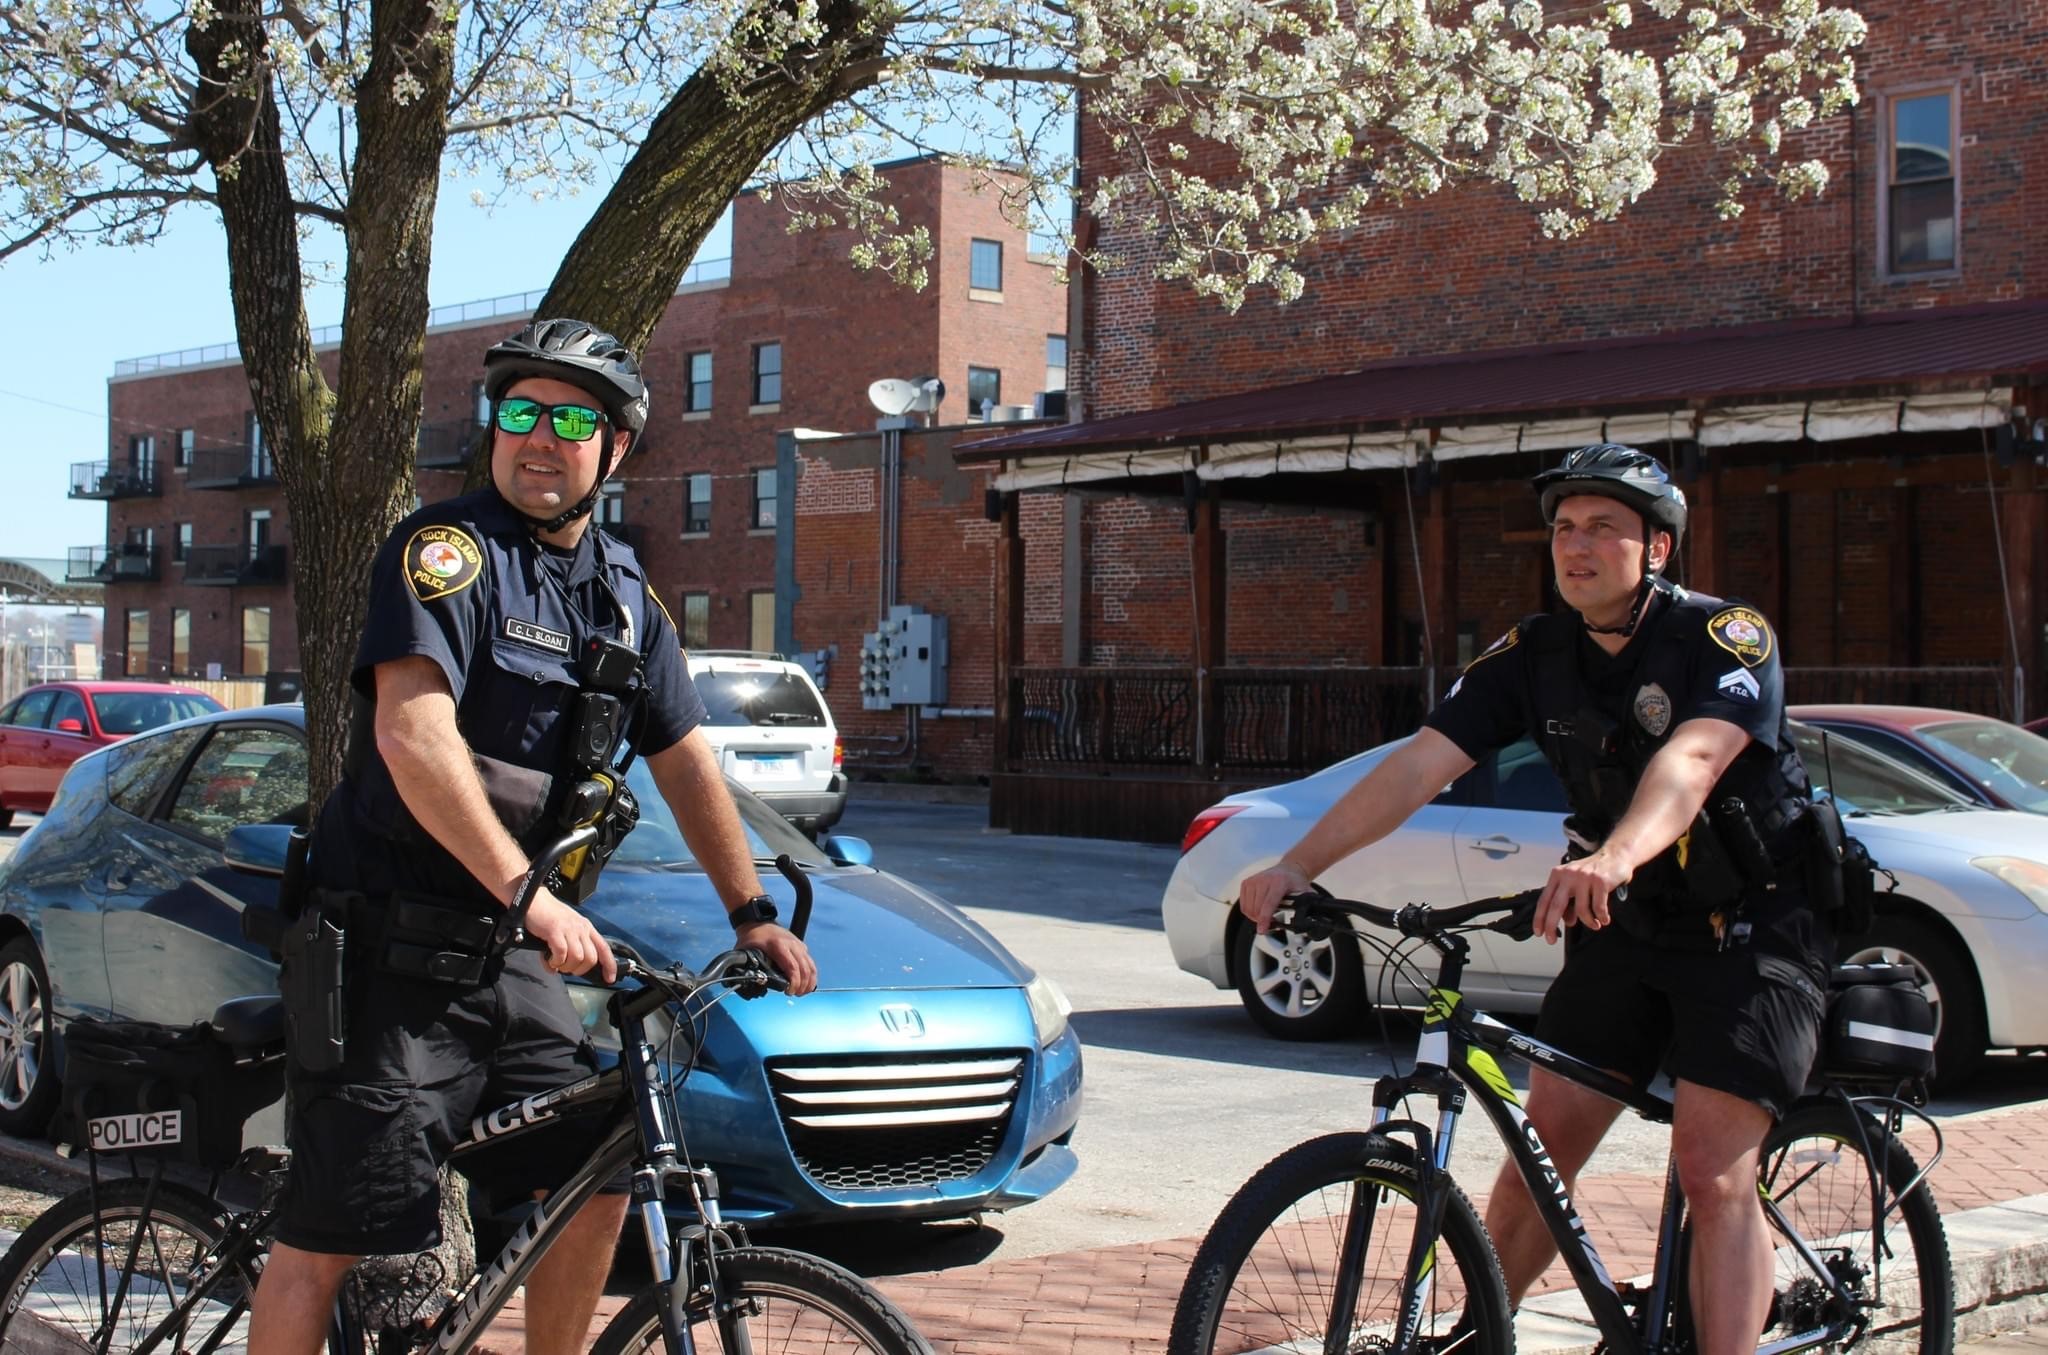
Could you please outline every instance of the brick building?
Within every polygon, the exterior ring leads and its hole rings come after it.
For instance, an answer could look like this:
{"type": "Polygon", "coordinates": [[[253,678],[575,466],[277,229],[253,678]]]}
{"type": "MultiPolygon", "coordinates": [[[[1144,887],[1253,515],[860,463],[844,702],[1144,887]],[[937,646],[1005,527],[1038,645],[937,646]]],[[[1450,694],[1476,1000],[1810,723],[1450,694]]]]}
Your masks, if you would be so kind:
{"type": "MultiPolygon", "coordinates": [[[[787,552],[794,489],[777,465],[777,430],[872,428],[876,417],[865,392],[876,378],[940,376],[948,391],[937,417],[966,423],[970,398],[1027,404],[1063,364],[1064,291],[991,192],[975,192],[971,172],[932,157],[882,167],[905,226],[925,225],[934,244],[930,286],[918,294],[852,268],[845,234],[788,232],[782,208],[750,193],[735,202],[731,258],[694,264],[642,355],[654,398],[642,449],[608,489],[599,517],[630,540],[692,647],[774,648],[778,634],[777,537],[787,552]]],[[[73,466],[71,496],[109,501],[106,542],[72,549],[68,575],[107,583],[106,675],[287,675],[299,666],[290,590],[290,529],[283,497],[253,418],[245,374],[231,345],[124,361],[109,380],[109,458],[73,466]]],[[[523,323],[540,293],[435,310],[428,334],[417,491],[426,502],[458,493],[482,411],[480,359],[487,346],[523,323]]],[[[316,334],[332,380],[339,333],[316,334]]]]}
{"type": "MultiPolygon", "coordinates": [[[[1290,307],[1255,298],[1236,316],[1140,270],[1084,277],[1073,291],[1070,424],[1026,429],[960,449],[961,464],[991,472],[1006,497],[996,554],[1021,574],[997,602],[1012,658],[998,677],[995,822],[1073,830],[1156,799],[1155,836],[1230,785],[1274,780],[1410,725],[1457,664],[1551,596],[1548,556],[1527,479],[1571,447],[1605,437],[1644,445],[1673,461],[1695,506],[1680,573],[1695,588],[1754,600],[1778,622],[1794,698],[1904,699],[2030,716],[2048,709],[2048,486],[2048,117],[2048,0],[1867,0],[1860,106],[1788,139],[1790,157],[1826,160],[1833,186],[1815,203],[1752,193],[1738,221],[1716,219],[1717,160],[1692,150],[1666,157],[1658,185],[1615,224],[1557,243],[1502,189],[1472,187],[1369,219],[1307,259],[1308,295],[1290,307]],[[1031,643],[1038,560],[1053,559],[1071,612],[1057,660],[1031,643]]],[[[1083,113],[1083,191],[1115,154],[1083,113]]],[[[1109,251],[1142,261],[1150,242],[1104,233],[1109,251]]]]}

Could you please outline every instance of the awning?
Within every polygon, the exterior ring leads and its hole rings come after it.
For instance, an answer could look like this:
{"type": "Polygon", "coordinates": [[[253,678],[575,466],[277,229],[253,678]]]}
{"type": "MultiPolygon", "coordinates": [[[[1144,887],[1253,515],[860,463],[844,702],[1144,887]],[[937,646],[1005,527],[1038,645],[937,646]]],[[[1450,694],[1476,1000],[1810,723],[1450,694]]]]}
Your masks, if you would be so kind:
{"type": "Polygon", "coordinates": [[[1205,479],[1411,464],[1423,453],[1441,459],[1567,448],[1604,438],[1638,443],[1685,439],[1713,446],[1992,426],[2011,417],[2012,385],[2048,375],[2048,300],[1695,332],[1641,338],[1378,363],[1348,374],[1088,422],[1031,428],[956,446],[960,463],[1009,462],[998,485],[1014,489],[1195,470],[1205,479]]]}

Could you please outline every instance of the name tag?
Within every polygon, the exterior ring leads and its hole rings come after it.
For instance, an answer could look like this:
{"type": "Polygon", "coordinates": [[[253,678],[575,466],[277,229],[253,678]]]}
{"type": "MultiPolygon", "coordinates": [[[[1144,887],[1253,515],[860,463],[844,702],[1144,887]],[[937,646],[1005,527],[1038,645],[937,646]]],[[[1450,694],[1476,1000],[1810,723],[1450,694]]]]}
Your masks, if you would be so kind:
{"type": "Polygon", "coordinates": [[[176,1144],[182,1142],[182,1111],[173,1110],[90,1119],[86,1123],[88,1146],[94,1152],[116,1152],[176,1144]]]}
{"type": "Polygon", "coordinates": [[[530,622],[507,617],[504,626],[504,632],[509,638],[566,656],[571,652],[571,640],[569,635],[553,631],[530,622]]]}

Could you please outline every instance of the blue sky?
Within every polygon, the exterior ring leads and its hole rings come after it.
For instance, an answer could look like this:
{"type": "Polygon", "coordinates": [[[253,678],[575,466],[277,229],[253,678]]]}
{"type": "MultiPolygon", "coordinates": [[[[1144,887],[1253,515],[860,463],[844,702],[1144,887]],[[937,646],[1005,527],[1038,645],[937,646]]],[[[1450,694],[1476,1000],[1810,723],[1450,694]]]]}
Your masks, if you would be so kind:
{"type": "MultiPolygon", "coordinates": [[[[157,245],[133,248],[86,247],[40,259],[31,251],[0,264],[0,490],[7,508],[0,527],[0,558],[63,558],[68,547],[103,543],[107,513],[104,503],[67,500],[70,464],[107,456],[107,379],[120,359],[231,341],[236,337],[228,293],[225,242],[216,214],[198,206],[182,208],[157,245]]],[[[602,192],[545,203],[514,202],[486,211],[471,205],[466,184],[444,183],[436,227],[429,301],[435,306],[543,288],[602,192]]],[[[315,327],[340,321],[342,298],[339,283],[317,283],[308,291],[308,316],[315,327]]],[[[723,222],[704,245],[699,257],[720,257],[729,251],[729,228],[723,222]]],[[[338,258],[331,238],[315,244],[338,258]]]]}

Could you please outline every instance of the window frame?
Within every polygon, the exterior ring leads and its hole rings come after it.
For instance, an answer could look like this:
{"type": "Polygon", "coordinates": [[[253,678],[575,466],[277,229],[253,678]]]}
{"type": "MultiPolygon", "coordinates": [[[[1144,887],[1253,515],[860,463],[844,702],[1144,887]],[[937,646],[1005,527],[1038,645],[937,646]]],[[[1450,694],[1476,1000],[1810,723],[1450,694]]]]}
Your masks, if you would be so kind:
{"type": "Polygon", "coordinates": [[[1004,252],[1003,241],[971,236],[969,254],[969,287],[972,292],[1000,295],[1003,291],[1004,252]],[[980,266],[983,257],[982,246],[993,250],[994,276],[992,285],[981,273],[980,266]]]}
{"type": "Polygon", "coordinates": [[[150,614],[147,608],[124,608],[124,630],[123,673],[128,676],[147,676],[150,656],[150,614]],[[139,675],[135,665],[136,656],[135,627],[138,616],[141,620],[142,630],[141,654],[142,666],[139,675]]]}
{"type": "Polygon", "coordinates": [[[173,608],[171,615],[171,665],[169,671],[176,676],[191,672],[191,623],[192,611],[188,608],[173,608]],[[181,655],[179,648],[179,625],[182,618],[184,625],[184,649],[181,655]]]}
{"type": "Polygon", "coordinates": [[[752,490],[750,513],[750,530],[774,530],[777,524],[777,505],[776,466],[752,468],[750,475],[752,490]],[[763,477],[767,477],[768,493],[764,498],[762,491],[763,477]],[[767,510],[764,521],[764,504],[767,510]]]}
{"type": "MultiPolygon", "coordinates": [[[[1878,127],[1879,149],[1876,182],[1876,242],[1879,278],[1887,283],[1958,277],[1962,272],[1963,217],[1960,110],[1960,82],[1952,80],[1918,83],[1878,93],[1878,127]],[[1949,174],[1954,241],[1952,257],[1945,263],[1899,268],[1893,262],[1891,200],[1894,187],[1893,174],[1896,146],[1895,108],[1898,103],[1937,94],[1947,97],[1949,113],[1949,174]]],[[[1939,182],[1935,178],[1909,181],[1909,183],[1939,182]]]]}
{"type": "Polygon", "coordinates": [[[782,398],[782,387],[785,368],[782,341],[768,340],[752,345],[752,398],[749,407],[779,406],[782,398]],[[771,349],[775,355],[775,369],[771,372],[764,370],[762,358],[771,349]],[[763,381],[771,376],[775,385],[772,395],[766,394],[763,381]]]}
{"type": "Polygon", "coordinates": [[[272,607],[267,604],[250,604],[239,609],[239,625],[238,629],[240,668],[241,675],[245,677],[266,675],[269,671],[274,641],[274,615],[272,607]],[[265,619],[265,635],[262,642],[263,654],[263,667],[255,673],[251,672],[248,665],[251,646],[249,639],[249,621],[252,613],[263,612],[265,619]]]}
{"type": "Polygon", "coordinates": [[[190,469],[196,447],[196,430],[188,427],[175,430],[173,446],[173,461],[174,469],[190,469]]]}
{"type": "Polygon", "coordinates": [[[683,478],[683,509],[682,535],[689,537],[708,536],[712,529],[713,475],[708,472],[687,472],[683,478]],[[695,491],[701,479],[704,492],[702,501],[703,511],[701,525],[693,525],[692,508],[696,501],[695,491]]]}
{"type": "Polygon", "coordinates": [[[698,350],[685,354],[683,380],[686,413],[709,413],[714,397],[715,363],[712,350],[698,350]],[[698,358],[704,359],[705,374],[700,383],[695,373],[698,358]],[[703,389],[700,402],[697,389],[700,385],[703,389]]]}
{"type": "Polygon", "coordinates": [[[679,629],[681,642],[685,650],[692,648],[692,638],[690,633],[692,601],[702,600],[703,626],[700,642],[694,646],[700,650],[710,648],[709,632],[710,628],[711,596],[708,591],[700,592],[685,592],[681,594],[679,613],[679,629]]]}
{"type": "Polygon", "coordinates": [[[194,524],[190,522],[178,522],[173,524],[172,541],[173,563],[186,563],[193,544],[193,532],[194,524]]]}
{"type": "Polygon", "coordinates": [[[968,407],[968,422],[989,422],[993,407],[1002,405],[1001,385],[1002,369],[968,365],[965,390],[968,407]],[[979,373],[985,373],[994,378],[994,393],[990,405],[990,411],[985,413],[977,407],[978,403],[974,391],[975,376],[979,373]]]}
{"type": "Polygon", "coordinates": [[[1049,394],[1058,391],[1066,391],[1068,364],[1068,336],[1062,333],[1046,335],[1046,373],[1044,391],[1049,394]],[[1060,362],[1056,366],[1052,360],[1053,354],[1052,350],[1055,343],[1059,345],[1060,362]],[[1058,385],[1054,384],[1054,372],[1058,373],[1058,385]]]}

